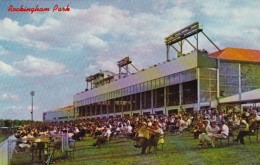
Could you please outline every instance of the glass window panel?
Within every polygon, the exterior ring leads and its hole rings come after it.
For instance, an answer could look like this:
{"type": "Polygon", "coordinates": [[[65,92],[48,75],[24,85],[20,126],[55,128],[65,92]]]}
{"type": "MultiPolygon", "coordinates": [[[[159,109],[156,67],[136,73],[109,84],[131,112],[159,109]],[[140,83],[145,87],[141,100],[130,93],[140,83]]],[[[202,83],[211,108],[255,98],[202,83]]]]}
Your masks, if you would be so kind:
{"type": "Polygon", "coordinates": [[[123,91],[122,96],[125,96],[126,94],[126,88],[123,88],[122,91],[123,91]]]}
{"type": "Polygon", "coordinates": [[[170,82],[169,86],[170,85],[173,85],[174,83],[175,75],[171,75],[169,76],[170,82]]]}
{"type": "Polygon", "coordinates": [[[181,73],[180,74],[180,82],[186,82],[185,76],[186,78],[186,74],[187,73],[183,72],[181,73]]]}
{"type": "Polygon", "coordinates": [[[187,70],[189,71],[185,71],[185,82],[188,81],[192,80],[191,79],[191,70],[187,70]]]}
{"type": "Polygon", "coordinates": [[[201,85],[200,86],[200,90],[206,91],[210,91],[210,87],[209,80],[201,79],[200,81],[201,85]]]}
{"type": "Polygon", "coordinates": [[[164,87],[165,86],[164,77],[160,78],[160,87],[164,87]]]}
{"type": "Polygon", "coordinates": [[[200,73],[200,78],[209,79],[210,78],[209,71],[209,70],[205,68],[201,68],[199,69],[200,73]]]}
{"type": "Polygon", "coordinates": [[[217,81],[215,80],[210,80],[211,91],[217,91],[217,81]]]}
{"type": "Polygon", "coordinates": [[[133,94],[134,92],[134,87],[132,86],[130,86],[130,93],[133,94]]]}
{"type": "Polygon", "coordinates": [[[201,98],[200,102],[206,102],[210,101],[210,92],[201,91],[200,95],[201,93],[201,98]]]}
{"type": "Polygon", "coordinates": [[[147,84],[147,90],[151,90],[152,89],[151,82],[152,81],[148,81],[147,84]]]}
{"type": "Polygon", "coordinates": [[[152,80],[152,89],[156,89],[156,80],[152,80]]]}
{"type": "Polygon", "coordinates": [[[140,92],[140,84],[137,84],[136,87],[136,91],[137,93],[140,92]]]}
{"type": "Polygon", "coordinates": [[[118,90],[118,97],[121,97],[122,95],[122,90],[120,90],[122,89],[118,90]]]}
{"type": "Polygon", "coordinates": [[[212,102],[213,100],[217,100],[217,92],[211,92],[211,98],[212,102]]]}
{"type": "Polygon", "coordinates": [[[143,90],[146,91],[147,89],[147,82],[144,82],[143,85],[143,90]]]}
{"type": "Polygon", "coordinates": [[[191,80],[195,80],[197,78],[196,75],[196,69],[192,69],[191,72],[191,80]]]}
{"type": "Polygon", "coordinates": [[[156,88],[159,88],[160,86],[160,79],[156,79],[156,88]]]}
{"type": "Polygon", "coordinates": [[[226,83],[226,77],[222,75],[220,75],[220,80],[219,80],[221,85],[227,84],[226,83]]]}
{"type": "Polygon", "coordinates": [[[127,87],[127,95],[130,95],[131,93],[130,87],[127,87]]]}
{"type": "Polygon", "coordinates": [[[136,93],[136,85],[134,85],[133,88],[133,93],[136,93]]]}
{"type": "Polygon", "coordinates": [[[217,71],[213,69],[210,69],[210,79],[217,79],[217,71]]]}
{"type": "Polygon", "coordinates": [[[180,74],[175,74],[174,77],[174,84],[179,84],[180,82],[180,74]]]}
{"type": "Polygon", "coordinates": [[[234,76],[226,76],[227,85],[238,85],[239,82],[238,77],[234,76]]]}
{"type": "Polygon", "coordinates": [[[169,86],[170,84],[170,76],[166,76],[165,79],[165,86],[169,86]]]}
{"type": "Polygon", "coordinates": [[[144,91],[144,86],[142,82],[140,85],[140,92],[144,91]]]}

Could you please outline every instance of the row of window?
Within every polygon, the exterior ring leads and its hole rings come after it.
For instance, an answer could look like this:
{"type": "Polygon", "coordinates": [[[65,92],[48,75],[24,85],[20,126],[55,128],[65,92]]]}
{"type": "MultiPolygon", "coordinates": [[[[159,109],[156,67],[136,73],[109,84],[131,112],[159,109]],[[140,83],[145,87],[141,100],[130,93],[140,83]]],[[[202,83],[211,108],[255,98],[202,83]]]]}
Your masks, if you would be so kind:
{"type": "Polygon", "coordinates": [[[186,82],[197,79],[196,78],[196,68],[185,71],[167,76],[149,81],[131,86],[126,88],[121,89],[111,92],[101,95],[83,100],[82,101],[74,102],[74,106],[77,107],[84,105],[90,104],[103,101],[121,97],[133,94],[139,93],[156,89],[163,87],[186,82]]]}
{"type": "Polygon", "coordinates": [[[104,114],[111,113],[115,113],[126,112],[131,110],[133,111],[143,109],[155,108],[164,107],[165,102],[167,106],[176,106],[182,104],[188,104],[197,103],[197,80],[184,83],[182,88],[183,92],[183,96],[179,97],[179,85],[174,85],[164,88],[160,88],[152,91],[148,91],[123,97],[100,102],[82,106],[78,107],[79,116],[87,116],[104,114]],[[179,101],[181,97],[182,103],[179,101]]]}

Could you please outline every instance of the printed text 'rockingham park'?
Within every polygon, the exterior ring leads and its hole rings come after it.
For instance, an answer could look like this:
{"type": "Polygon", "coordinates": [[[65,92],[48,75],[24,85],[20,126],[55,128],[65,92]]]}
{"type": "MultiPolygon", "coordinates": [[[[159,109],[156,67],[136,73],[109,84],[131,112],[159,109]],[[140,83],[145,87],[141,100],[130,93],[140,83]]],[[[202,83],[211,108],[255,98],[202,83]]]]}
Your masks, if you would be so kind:
{"type": "Polygon", "coordinates": [[[64,7],[62,7],[56,4],[51,10],[49,7],[41,7],[38,5],[37,5],[34,7],[27,7],[23,5],[19,6],[21,7],[16,7],[12,5],[11,4],[8,8],[8,12],[21,13],[28,12],[32,14],[38,12],[51,12],[49,11],[56,12],[69,12],[70,10],[70,6],[68,5],[64,7]]]}

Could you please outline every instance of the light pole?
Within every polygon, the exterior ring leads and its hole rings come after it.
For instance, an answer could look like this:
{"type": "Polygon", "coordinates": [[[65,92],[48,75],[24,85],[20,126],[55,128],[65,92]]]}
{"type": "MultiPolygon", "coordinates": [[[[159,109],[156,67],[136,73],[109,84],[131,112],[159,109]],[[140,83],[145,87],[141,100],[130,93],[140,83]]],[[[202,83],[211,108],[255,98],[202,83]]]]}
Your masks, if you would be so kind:
{"type": "Polygon", "coordinates": [[[30,94],[32,97],[32,101],[31,114],[31,119],[33,122],[33,96],[35,95],[35,91],[31,91],[30,94]]]}

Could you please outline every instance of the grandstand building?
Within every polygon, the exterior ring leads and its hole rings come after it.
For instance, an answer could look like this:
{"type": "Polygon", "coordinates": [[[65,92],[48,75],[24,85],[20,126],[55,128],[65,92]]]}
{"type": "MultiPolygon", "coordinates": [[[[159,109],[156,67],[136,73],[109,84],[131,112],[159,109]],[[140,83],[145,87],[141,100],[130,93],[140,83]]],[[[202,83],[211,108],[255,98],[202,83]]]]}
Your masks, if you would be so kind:
{"type": "Polygon", "coordinates": [[[65,121],[74,120],[77,115],[77,113],[75,113],[73,105],[70,105],[62,108],[60,108],[56,110],[45,112],[43,114],[43,121],[50,122],[61,121],[65,121]]]}
{"type": "Polygon", "coordinates": [[[101,71],[94,75],[86,78],[87,85],[87,89],[81,93],[77,93],[73,98],[73,105],[80,118],[123,116],[141,115],[150,114],[170,114],[174,112],[194,110],[211,107],[215,108],[221,103],[240,102],[242,101],[247,102],[253,99],[244,96],[253,95],[259,99],[260,97],[255,91],[260,89],[260,51],[247,49],[235,48],[228,48],[221,50],[206,36],[199,27],[197,22],[167,37],[165,42],[167,47],[167,60],[164,62],[131,74],[128,73],[128,64],[131,64],[129,56],[118,62],[119,74],[115,74],[108,71],[101,71]],[[198,49],[198,39],[195,47],[186,39],[194,34],[197,40],[200,31],[217,47],[218,51],[209,54],[207,51],[198,49]],[[196,50],[186,54],[182,54],[182,46],[180,52],[172,45],[181,42],[181,47],[184,39],[196,50]],[[178,53],[178,58],[169,61],[169,47],[173,47],[178,53]],[[127,72],[121,73],[122,66],[127,72]],[[91,85],[90,89],[88,86],[89,82],[91,85]]]}

